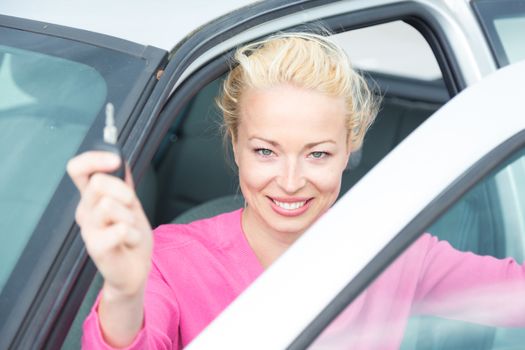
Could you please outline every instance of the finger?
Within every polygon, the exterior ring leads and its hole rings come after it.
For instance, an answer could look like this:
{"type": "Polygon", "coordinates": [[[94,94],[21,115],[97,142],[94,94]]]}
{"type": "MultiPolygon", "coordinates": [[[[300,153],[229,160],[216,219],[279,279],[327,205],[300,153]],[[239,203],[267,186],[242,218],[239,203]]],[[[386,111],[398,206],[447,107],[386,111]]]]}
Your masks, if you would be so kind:
{"type": "Polygon", "coordinates": [[[82,198],[77,206],[75,214],[75,220],[80,227],[83,227],[85,224],[85,220],[89,218],[89,214],[91,211],[90,209],[85,207],[84,200],[83,202],[82,198]]]}
{"type": "Polygon", "coordinates": [[[118,223],[113,225],[109,226],[102,230],[92,231],[91,237],[86,237],[85,241],[86,247],[91,257],[96,261],[100,261],[112,254],[113,254],[119,249],[128,249],[138,246],[142,241],[143,237],[143,233],[132,227],[124,223],[118,223]]]}
{"type": "Polygon", "coordinates": [[[97,229],[103,228],[118,223],[124,223],[133,226],[136,222],[134,214],[132,210],[118,201],[110,197],[103,197],[94,208],[90,217],[90,221],[84,223],[85,227],[97,229]]]}
{"type": "Polygon", "coordinates": [[[101,173],[97,173],[92,176],[84,190],[82,197],[83,204],[87,210],[96,206],[98,201],[103,197],[110,197],[126,206],[131,207],[135,206],[138,200],[133,189],[129,187],[120,179],[111,175],[101,173]]]}
{"type": "Polygon", "coordinates": [[[124,237],[129,228],[129,225],[122,223],[118,223],[99,230],[86,230],[82,235],[88,252],[95,262],[99,262],[115,253],[115,250],[124,246],[124,237]]]}
{"type": "Polygon", "coordinates": [[[67,171],[72,180],[81,193],[83,191],[88,183],[91,176],[95,173],[101,172],[102,173],[109,173],[117,169],[120,164],[120,158],[113,153],[100,151],[88,151],[77,156],[69,160],[67,164],[67,171]]]}
{"type": "Polygon", "coordinates": [[[123,238],[123,242],[127,247],[132,248],[139,246],[143,240],[144,234],[143,232],[138,230],[134,227],[129,227],[129,230],[125,233],[123,238]]]}

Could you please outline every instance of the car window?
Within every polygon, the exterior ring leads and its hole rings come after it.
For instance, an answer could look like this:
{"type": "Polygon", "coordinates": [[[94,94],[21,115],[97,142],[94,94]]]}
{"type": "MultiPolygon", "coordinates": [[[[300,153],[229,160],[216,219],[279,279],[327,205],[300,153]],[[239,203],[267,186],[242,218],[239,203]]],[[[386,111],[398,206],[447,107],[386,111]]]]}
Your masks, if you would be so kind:
{"type": "Polygon", "coordinates": [[[478,17],[482,24],[498,62],[502,66],[525,59],[525,45],[523,45],[523,33],[525,33],[525,2],[517,0],[479,0],[472,3],[477,11],[478,17]]]}
{"type": "Polygon", "coordinates": [[[413,26],[401,21],[396,21],[344,32],[334,35],[333,39],[341,45],[345,50],[356,68],[363,71],[387,74],[403,78],[410,78],[429,81],[441,79],[441,72],[437,61],[429,45],[420,33],[413,26]],[[375,42],[382,43],[379,45],[370,44],[375,42]]]}
{"type": "Polygon", "coordinates": [[[525,341],[525,329],[523,325],[523,294],[513,294],[517,283],[523,283],[523,267],[516,265],[524,263],[525,245],[525,149],[522,149],[470,190],[432,225],[403,253],[351,304],[332,322],[312,345],[310,349],[377,348],[397,348],[401,343],[401,349],[519,349],[525,341]]]}
{"type": "MultiPolygon", "coordinates": [[[[343,174],[342,195],[403,139],[450,98],[442,80],[442,75],[431,48],[421,34],[411,26],[401,21],[389,23],[342,32],[334,35],[334,40],[341,44],[357,68],[362,71],[383,98],[378,117],[367,135],[363,148],[352,156],[349,167],[343,174]],[[389,47],[368,44],[381,36],[381,43],[390,43],[389,47]],[[413,62],[404,59],[407,50],[414,51],[413,62]],[[414,68],[416,60],[419,68],[414,68]]],[[[153,164],[161,187],[156,206],[157,211],[154,225],[170,222],[193,207],[219,197],[239,194],[233,162],[224,155],[226,149],[220,128],[221,116],[215,104],[224,76],[210,83],[197,94],[175,118],[175,122],[160,146],[153,164]]]]}
{"type": "Polygon", "coordinates": [[[505,51],[509,59],[509,63],[516,62],[525,58],[525,49],[519,39],[519,34],[524,32],[525,26],[525,16],[520,17],[510,18],[500,18],[494,20],[494,25],[503,45],[505,51]]]}
{"type": "Polygon", "coordinates": [[[60,38],[0,27],[0,160],[2,167],[0,174],[0,292],[34,230],[64,174],[67,160],[73,156],[90,131],[107,100],[113,101],[117,108],[121,106],[144,65],[141,61],[120,53],[60,38]]]}

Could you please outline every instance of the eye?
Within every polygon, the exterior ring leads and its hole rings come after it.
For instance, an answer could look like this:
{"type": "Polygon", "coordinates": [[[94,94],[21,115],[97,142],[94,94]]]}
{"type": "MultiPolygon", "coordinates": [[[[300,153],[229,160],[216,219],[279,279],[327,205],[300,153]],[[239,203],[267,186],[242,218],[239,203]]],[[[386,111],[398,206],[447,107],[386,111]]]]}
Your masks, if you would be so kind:
{"type": "Polygon", "coordinates": [[[329,155],[328,154],[327,152],[320,151],[317,151],[310,153],[310,157],[316,159],[320,159],[325,158],[329,155]]]}
{"type": "Polygon", "coordinates": [[[264,157],[268,157],[272,155],[273,155],[273,151],[270,150],[265,148],[259,148],[254,151],[259,155],[260,155],[264,157]]]}

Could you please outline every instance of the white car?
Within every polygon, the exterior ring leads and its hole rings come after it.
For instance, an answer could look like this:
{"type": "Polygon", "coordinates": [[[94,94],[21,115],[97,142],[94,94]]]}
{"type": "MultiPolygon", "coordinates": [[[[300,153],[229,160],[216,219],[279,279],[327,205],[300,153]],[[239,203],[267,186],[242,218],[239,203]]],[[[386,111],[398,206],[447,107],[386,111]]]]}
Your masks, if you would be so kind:
{"type": "MultiPolygon", "coordinates": [[[[78,348],[82,323],[101,282],[86,254],[73,217],[79,195],[65,173],[65,164],[74,154],[90,148],[101,136],[106,101],[115,103],[119,143],[137,181],[137,190],[153,226],[171,221],[184,222],[241,206],[235,175],[223,155],[222,140],[216,124],[220,117],[213,102],[235,46],[277,31],[323,26],[333,31],[354,62],[383,97],[382,108],[361,149],[353,155],[343,179],[344,194],[337,204],[191,343],[189,349],[291,349],[322,348],[324,330],[398,256],[425,231],[449,242],[457,249],[500,258],[511,257],[522,264],[525,252],[525,117],[523,110],[525,67],[525,0],[436,0],[260,1],[209,22],[235,4],[210,5],[203,12],[196,1],[178,10],[176,2],[140,3],[134,1],[88,2],[73,6],[65,1],[38,2],[6,0],[0,7],[0,292],[0,349],[78,348]]],[[[525,343],[525,329],[492,327],[429,316],[415,316],[408,321],[401,349],[521,349],[525,343]]],[[[520,309],[519,297],[501,304],[520,309]]],[[[330,343],[330,348],[345,348],[344,336],[341,343],[330,343]]]]}

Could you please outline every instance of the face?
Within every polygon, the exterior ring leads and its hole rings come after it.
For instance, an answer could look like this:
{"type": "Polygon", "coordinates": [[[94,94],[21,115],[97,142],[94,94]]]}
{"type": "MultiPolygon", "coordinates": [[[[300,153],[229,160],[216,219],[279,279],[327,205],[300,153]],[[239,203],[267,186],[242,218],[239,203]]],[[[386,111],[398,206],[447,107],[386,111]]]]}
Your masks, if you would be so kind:
{"type": "Polygon", "coordinates": [[[345,123],[345,108],[343,98],[332,97],[313,91],[288,85],[263,89],[251,89],[243,93],[240,109],[241,115],[237,136],[233,141],[234,156],[239,170],[240,187],[248,205],[243,214],[243,226],[247,232],[262,230],[287,236],[294,240],[325,212],[330,208],[339,194],[342,174],[348,160],[350,151],[345,123]]]}

